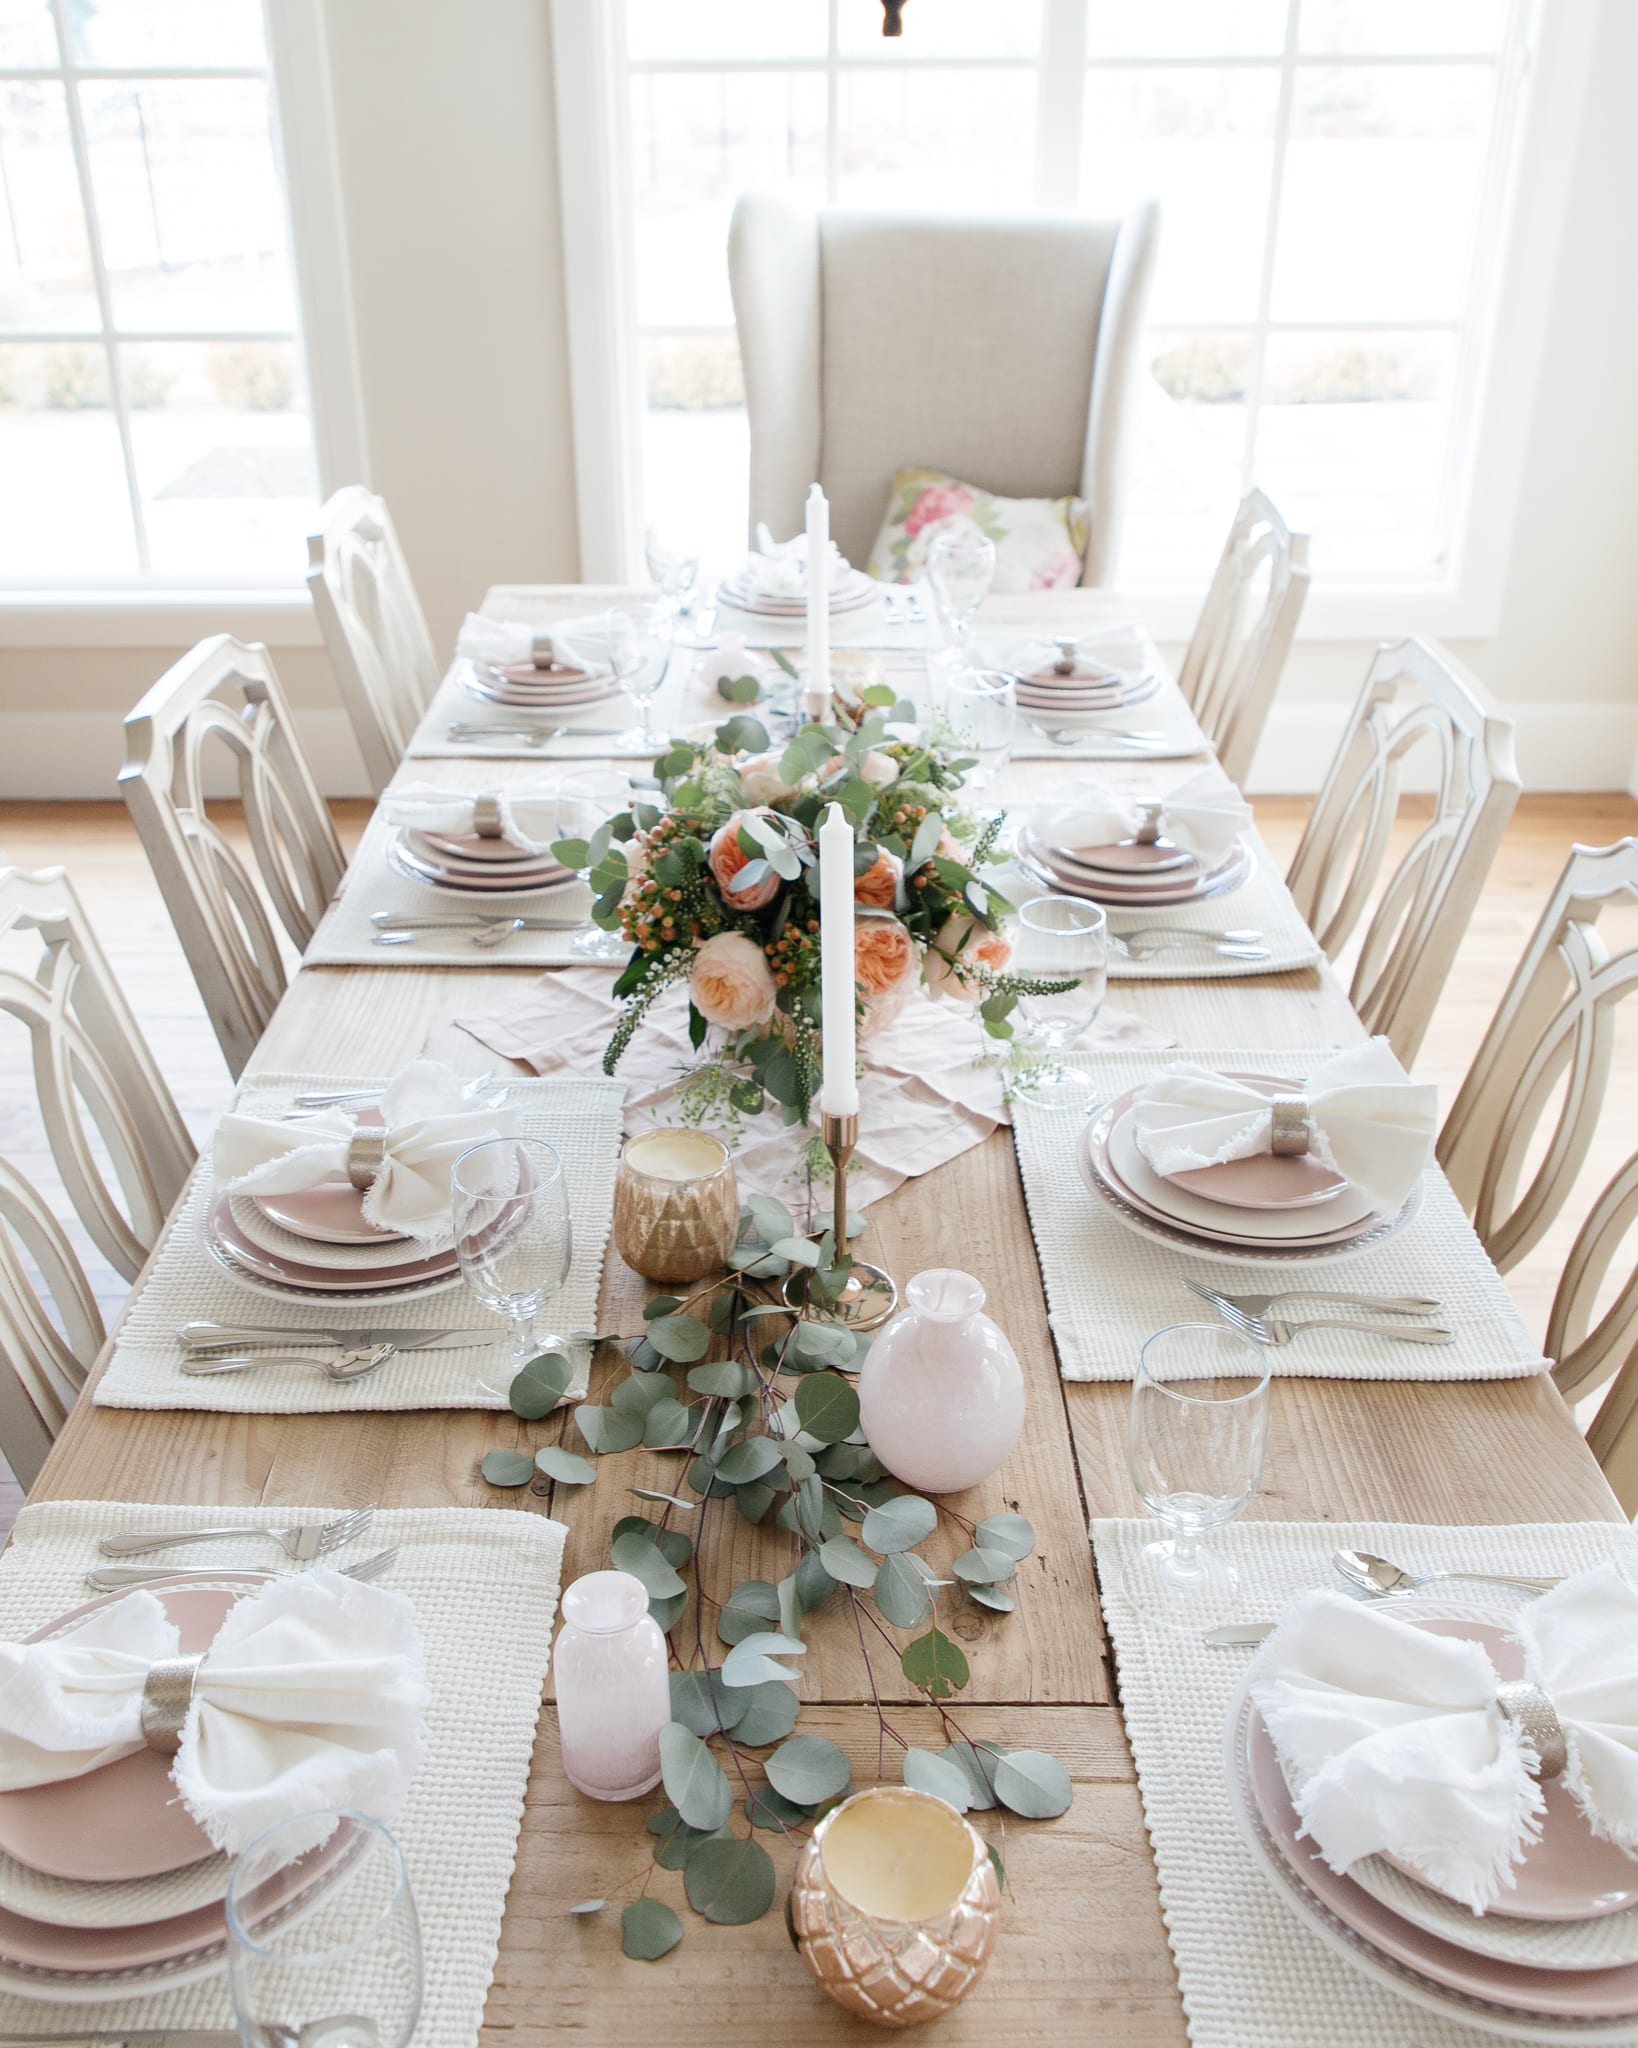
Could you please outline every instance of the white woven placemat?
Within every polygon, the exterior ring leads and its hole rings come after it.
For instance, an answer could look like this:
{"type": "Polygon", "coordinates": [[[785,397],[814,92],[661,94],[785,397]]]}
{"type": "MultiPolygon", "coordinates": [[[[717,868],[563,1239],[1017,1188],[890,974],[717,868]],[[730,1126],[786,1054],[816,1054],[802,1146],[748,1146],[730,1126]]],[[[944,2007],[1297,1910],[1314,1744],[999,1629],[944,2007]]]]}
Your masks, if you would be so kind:
{"type": "MultiPolygon", "coordinates": [[[[1269,1292],[1306,1285],[1370,1293],[1420,1295],[1439,1299],[1457,1341],[1443,1346],[1400,1344],[1360,1332],[1310,1331],[1269,1352],[1276,1375],[1445,1381],[1523,1376],[1547,1365],[1439,1168],[1428,1168],[1420,1214],[1381,1245],[1345,1260],[1306,1267],[1272,1263],[1261,1269],[1171,1250],[1130,1230],[1084,1183],[1079,1162],[1086,1119],[1017,1102],[1013,1111],[1016,1149],[1063,1376],[1075,1380],[1130,1380],[1146,1336],[1169,1323],[1211,1319],[1211,1307],[1185,1288],[1189,1278],[1228,1293],[1269,1292]]],[[[1297,1078],[1306,1062],[1329,1054],[1184,1048],[1170,1053],[1135,1051],[1063,1055],[1064,1064],[1089,1072],[1100,1100],[1116,1096],[1177,1061],[1297,1078]]],[[[1279,1311],[1293,1319],[1349,1312],[1294,1300],[1279,1311]]]]}
{"type": "MultiPolygon", "coordinates": [[[[1423,2012],[1357,1974],[1296,1917],[1243,1844],[1230,1804],[1222,1757],[1225,1721],[1247,1670],[1248,1651],[1209,1647],[1194,1637],[1143,1626],[1125,1601],[1120,1578],[1127,1560],[1157,1533],[1154,1522],[1101,1518],[1091,1524],[1103,1617],[1116,1653],[1121,1705],[1158,1872],[1162,1905],[1194,2048],[1475,2048],[1495,2037],[1423,2012]]],[[[1619,1524],[1522,1525],[1476,1529],[1375,1523],[1321,1524],[1249,1523],[1214,1534],[1212,1543],[1241,1573],[1243,1618],[1275,1617],[1304,1590],[1335,1582],[1328,1560],[1336,1547],[1358,1547],[1408,1563],[1530,1573],[1566,1573],[1613,1559],[1638,1560],[1638,1540],[1619,1524]]]]}
{"type": "MultiPolygon", "coordinates": [[[[503,1373],[510,1327],[481,1309],[462,1284],[399,1301],[312,1303],[238,1285],[204,1246],[201,1229],[213,1193],[208,1158],[199,1165],[167,1229],[154,1267],[117,1328],[113,1356],[94,1388],[95,1404],[115,1407],[275,1414],[456,1408],[505,1409],[506,1400],[479,1384],[482,1377],[503,1373]],[[496,1326],[495,1347],[402,1352],[366,1378],[340,1385],[300,1367],[270,1366],[240,1375],[184,1377],[174,1332],[191,1320],[323,1330],[403,1325],[419,1328],[496,1326]]],[[[624,1083],[599,1077],[514,1078],[507,1109],[519,1134],[548,1139],[564,1158],[571,1194],[575,1250],[569,1280],[539,1319],[539,1328],[574,1332],[594,1329],[604,1257],[612,1224],[613,1182],[621,1142],[624,1083]]],[[[371,1085],[367,1078],[256,1073],[241,1083],[236,1102],[253,1113],[277,1114],[296,1092],[371,1085]]],[[[584,1397],[588,1353],[576,1346],[576,1378],[566,1398],[584,1397]]]]}
{"type": "MultiPolygon", "coordinates": [[[[431,2048],[464,2048],[478,2039],[514,1858],[557,1601],[566,1529],[541,1514],[497,1509],[401,1509],[378,1512],[360,1555],[397,1543],[401,1554],[385,1581],[412,1601],[426,1643],[431,1700],[427,1752],[393,1831],[401,1845],[420,1921],[425,1967],[425,1998],[415,2039],[431,2048]]],[[[0,1566],[0,1636],[14,1641],[89,1598],[83,1579],[102,1535],[138,1526],[184,1530],[230,1522],[283,1527],[293,1511],[276,1508],[221,1509],[98,1502],[54,1502],[23,1509],[0,1566]]],[[[0,1993],[0,2029],[51,2034],[74,2028],[233,2027],[225,1981],[218,1980],[117,2005],[71,2007],[0,1993]]],[[[285,1562],[275,1545],[251,1538],[209,1546],[209,1563],[223,1569],[270,1569],[285,1562]]],[[[337,2011],[359,1985],[337,1981],[337,2011]]],[[[197,1564],[203,1547],[191,1547],[175,1557],[197,1564]]],[[[313,1518],[344,1512],[335,1507],[304,1509],[313,1518]]]]}

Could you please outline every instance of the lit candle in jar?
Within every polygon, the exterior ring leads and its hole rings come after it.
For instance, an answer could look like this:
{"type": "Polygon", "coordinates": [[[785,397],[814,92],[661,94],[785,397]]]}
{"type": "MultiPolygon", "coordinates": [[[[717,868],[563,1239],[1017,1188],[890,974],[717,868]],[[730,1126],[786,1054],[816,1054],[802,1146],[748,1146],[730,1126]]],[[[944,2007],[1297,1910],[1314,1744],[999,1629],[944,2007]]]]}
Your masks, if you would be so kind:
{"type": "Polygon", "coordinates": [[[831,710],[829,627],[829,558],[830,544],[828,500],[817,482],[810,486],[805,511],[807,675],[805,707],[810,722],[824,722],[831,710]]]}
{"type": "Polygon", "coordinates": [[[627,1264],[648,1279],[669,1283],[694,1281],[720,1269],[727,1263],[738,1233],[739,1206],[736,1180],[727,1146],[716,1135],[690,1127],[662,1127],[640,1133],[627,1140],[617,1169],[614,1192],[613,1235],[616,1248],[627,1264]]]}
{"type": "Polygon", "coordinates": [[[820,881],[822,1046],[823,1070],[820,1104],[822,1112],[842,1116],[857,1114],[859,1101],[855,1072],[856,1006],[854,863],[855,833],[838,803],[830,803],[818,834],[820,881]]]}

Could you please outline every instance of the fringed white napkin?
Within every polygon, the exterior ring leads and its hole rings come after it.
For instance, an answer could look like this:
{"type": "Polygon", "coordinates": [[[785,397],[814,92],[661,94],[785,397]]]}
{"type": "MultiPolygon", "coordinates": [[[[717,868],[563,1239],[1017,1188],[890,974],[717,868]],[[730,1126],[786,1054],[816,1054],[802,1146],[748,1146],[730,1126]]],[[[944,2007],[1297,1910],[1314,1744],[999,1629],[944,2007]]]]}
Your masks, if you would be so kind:
{"type": "MultiPolygon", "coordinates": [[[[1310,1073],[1302,1092],[1308,1119],[1309,1151],[1352,1183],[1377,1211],[1390,1214],[1402,1205],[1432,1157],[1438,1102],[1436,1086],[1411,1082],[1384,1037],[1321,1061],[1310,1073]]],[[[1185,1063],[1170,1067],[1142,1087],[1133,1101],[1133,1135],[1149,1165],[1163,1177],[1271,1150],[1272,1105],[1268,1094],[1205,1067],[1185,1063]]]]}
{"type": "MultiPolygon", "coordinates": [[[[362,1198],[364,1219],[375,1227],[435,1244],[447,1241],[451,1228],[451,1174],[456,1159],[470,1146],[508,1133],[508,1122],[493,1109],[474,1107],[464,1094],[461,1079],[442,1061],[414,1061],[390,1082],[383,1096],[384,1145],[379,1170],[362,1198]]],[[[353,1111],[339,1106],[290,1123],[231,1111],[219,1123],[213,1146],[213,1172],[219,1189],[247,1195],[299,1193],[347,1177],[349,1155],[358,1127],[353,1111]]]]}
{"type": "MultiPolygon", "coordinates": [[[[402,1595],[321,1567],[270,1583],[234,1604],[198,1669],[171,1773],[185,1805],[216,1846],[233,1854],[274,1821],[317,1808],[356,1808],[391,1821],[421,1759],[427,1702],[425,1654],[412,1606],[402,1595]]],[[[152,1666],[178,1658],[178,1630],[155,1595],[138,1589],[49,1642],[0,1645],[0,1789],[16,1790],[79,1777],[143,1748],[143,1690],[152,1666]]]]}
{"type": "MultiPolygon", "coordinates": [[[[1543,1803],[1536,1775],[1542,1757],[1519,1719],[1497,1699],[1502,1684],[1486,1651],[1476,1643],[1430,1633],[1399,1617],[1329,1592],[1317,1592],[1297,1607],[1266,1644],[1252,1670],[1251,1691],[1279,1754],[1303,1828],[1338,1872],[1373,1854],[1388,1853],[1415,1867],[1436,1887],[1481,1914],[1513,1883],[1512,1868],[1539,1833],[1543,1803]]],[[[1608,1564],[1576,1575],[1523,1610],[1511,1628],[1524,1652],[1525,1679],[1544,1693],[1563,1735],[1565,1784],[1597,1835],[1638,1853],[1638,1592],[1608,1564]]]]}
{"type": "Polygon", "coordinates": [[[477,663],[501,667],[535,663],[537,641],[549,644],[552,665],[595,672],[609,668],[609,632],[595,619],[565,621],[547,628],[522,623],[504,622],[469,612],[463,620],[456,642],[457,657],[477,663]]]}
{"type": "MultiPolygon", "coordinates": [[[[1182,782],[1166,799],[1159,818],[1159,831],[1208,868],[1221,864],[1232,851],[1238,836],[1252,824],[1252,808],[1238,797],[1215,769],[1206,769],[1182,782]]],[[[1152,801],[1103,785],[1091,785],[1068,800],[1043,806],[1033,814],[1032,830],[1046,847],[1068,851],[1107,846],[1135,836],[1152,815],[1152,801]]]]}
{"type": "MultiPolygon", "coordinates": [[[[747,555],[742,575],[746,590],[764,597],[801,598],[807,593],[808,547],[805,531],[784,542],[775,541],[765,521],[757,526],[757,548],[747,555]]],[[[830,543],[828,562],[829,588],[834,591],[840,579],[848,575],[851,567],[834,542],[830,543]]]]}
{"type": "MultiPolygon", "coordinates": [[[[1075,637],[1076,677],[1060,679],[1066,684],[1100,680],[1099,670],[1111,680],[1120,673],[1144,672],[1150,665],[1148,645],[1143,635],[1134,627],[1112,626],[1075,637]]],[[[1057,679],[1052,672],[1061,652],[1058,641],[1034,635],[1024,638],[980,640],[977,652],[981,663],[1034,681],[1037,677],[1047,684],[1057,679]]]]}
{"type": "MultiPolygon", "coordinates": [[[[482,793],[453,791],[436,784],[419,782],[405,785],[384,795],[381,812],[388,823],[404,829],[468,837],[477,830],[477,809],[482,793]]],[[[502,836],[509,843],[532,854],[548,852],[553,841],[563,835],[559,820],[564,801],[556,782],[504,788],[488,793],[496,805],[502,836]]]]}

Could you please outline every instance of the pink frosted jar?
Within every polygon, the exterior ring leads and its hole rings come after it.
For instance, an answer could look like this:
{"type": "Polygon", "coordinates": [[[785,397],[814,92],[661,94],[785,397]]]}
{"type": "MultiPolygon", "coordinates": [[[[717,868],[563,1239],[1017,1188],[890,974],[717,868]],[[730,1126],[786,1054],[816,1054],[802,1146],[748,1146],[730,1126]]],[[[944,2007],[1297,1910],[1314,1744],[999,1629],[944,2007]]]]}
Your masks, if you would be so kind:
{"type": "Polygon", "coordinates": [[[564,1623],[555,1646],[554,1671],[563,1769],[570,1783],[590,1797],[613,1801],[634,1798],[653,1788],[661,1776],[659,1733],[671,1718],[666,1639],[648,1611],[648,1594],[631,1574],[607,1569],[577,1578],[562,1595],[564,1623]]]}
{"type": "Polygon", "coordinates": [[[1025,1409],[1023,1376],[1012,1347],[999,1327],[982,1312],[986,1292],[974,1277],[955,1269],[930,1269],[912,1278],[906,1290],[908,1307],[875,1338],[858,1378],[861,1418],[870,1448],[894,1476],[923,1493],[960,1491],[985,1479],[1003,1463],[1021,1433],[1025,1409]]]}

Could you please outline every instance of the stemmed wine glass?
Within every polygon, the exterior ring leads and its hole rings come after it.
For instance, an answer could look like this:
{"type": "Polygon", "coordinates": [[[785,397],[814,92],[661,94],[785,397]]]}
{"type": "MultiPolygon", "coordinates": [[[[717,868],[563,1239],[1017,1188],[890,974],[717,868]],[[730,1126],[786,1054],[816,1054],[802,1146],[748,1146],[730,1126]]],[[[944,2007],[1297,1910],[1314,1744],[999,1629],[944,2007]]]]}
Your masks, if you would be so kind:
{"type": "Polygon", "coordinates": [[[1086,1111],[1095,1091],[1091,1077],[1081,1070],[1065,1068],[1053,1056],[1079,1041],[1102,1010],[1107,980],[1107,920],[1102,907],[1077,897],[1051,893],[1027,900],[1018,909],[1010,971],[1029,978],[1073,983],[1065,993],[1020,996],[1019,1009],[1027,1027],[1022,1049],[1040,1058],[1025,1061],[1011,1079],[1012,1092],[1037,1106],[1086,1111]]]}
{"type": "Polygon", "coordinates": [[[1007,766],[1011,758],[1017,718],[1015,677],[999,670],[959,669],[949,678],[944,691],[943,716],[963,748],[976,756],[976,764],[966,772],[965,787],[978,792],[1007,766]]]}
{"type": "Polygon", "coordinates": [[[965,640],[975,616],[991,588],[997,563],[994,543],[975,526],[963,521],[949,523],[933,534],[926,561],[926,570],[939,620],[948,641],[959,647],[965,640]]]}
{"type": "Polygon", "coordinates": [[[619,735],[611,744],[616,751],[656,755],[665,745],[665,736],[653,728],[652,705],[669,666],[676,630],[676,614],[670,604],[661,602],[613,608],[607,615],[609,661],[622,687],[638,708],[639,725],[619,735]]]}
{"type": "Polygon", "coordinates": [[[460,1268],[469,1290],[483,1307],[510,1317],[515,1328],[510,1368],[505,1388],[483,1382],[486,1391],[505,1393],[519,1370],[541,1350],[567,1354],[571,1340],[561,1335],[535,1340],[534,1325],[537,1315],[559,1292],[570,1270],[572,1230],[568,1187],[561,1157],[553,1146],[540,1139],[507,1137],[481,1141],[458,1156],[451,1177],[453,1227],[460,1268]]]}
{"type": "Polygon", "coordinates": [[[685,599],[697,579],[700,566],[700,555],[697,549],[691,553],[673,543],[673,539],[651,522],[645,529],[645,558],[650,575],[675,616],[683,612],[685,599]]]}
{"type": "MultiPolygon", "coordinates": [[[[622,770],[592,768],[580,773],[560,777],[557,784],[557,838],[588,841],[597,828],[626,805],[632,792],[628,775],[622,770]]],[[[623,961],[629,946],[621,931],[600,927],[589,918],[571,941],[569,950],[575,960],[610,962],[623,961]]],[[[576,869],[582,882],[589,883],[590,866],[576,869]]]]}
{"type": "Polygon", "coordinates": [[[1127,1438],[1128,1467],[1144,1505],[1163,1522],[1167,1533],[1146,1546],[1124,1570],[1124,1592],[1144,1620],[1172,1631],[1197,1635],[1231,1617],[1239,1582],[1234,1568],[1201,1540],[1206,1533],[1234,1521],[1249,1506],[1261,1482],[1268,1426],[1270,1365],[1265,1351],[1251,1339],[1220,1324],[1183,1324],[1161,1330],[1144,1343],[1134,1383],[1127,1438]]]}
{"type": "Polygon", "coordinates": [[[423,1991],[423,1959],[418,1919],[399,1844],[381,1823],[358,1813],[323,1811],[297,1815],[270,1826],[247,1846],[233,1868],[225,1904],[229,1979],[235,2018],[244,2048],[408,2048],[420,2016],[423,1991]],[[303,1898],[304,1876],[313,1896],[303,1898]]]}

